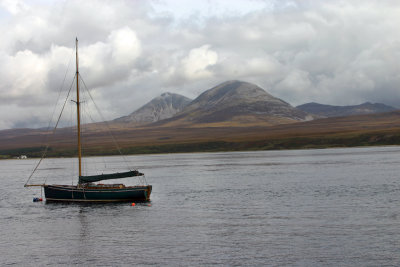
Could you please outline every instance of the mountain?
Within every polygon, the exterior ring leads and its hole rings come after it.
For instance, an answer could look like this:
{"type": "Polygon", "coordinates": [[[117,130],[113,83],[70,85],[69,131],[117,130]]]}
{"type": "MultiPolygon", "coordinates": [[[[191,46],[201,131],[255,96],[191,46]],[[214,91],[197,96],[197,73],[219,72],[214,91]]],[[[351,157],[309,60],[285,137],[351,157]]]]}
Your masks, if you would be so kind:
{"type": "Polygon", "coordinates": [[[313,118],[310,114],[295,108],[281,99],[274,97],[256,85],[249,83],[235,80],[225,82],[204,92],[183,109],[180,113],[169,119],[158,122],[157,125],[172,126],[180,125],[215,126],[240,126],[257,125],[261,123],[263,125],[273,125],[312,120],[313,118]]]}
{"type": "Polygon", "coordinates": [[[347,106],[339,106],[327,105],[316,103],[307,103],[296,107],[301,110],[318,116],[327,117],[338,117],[355,115],[372,114],[377,113],[388,112],[396,110],[394,107],[388,106],[383,104],[367,102],[359,105],[347,106]]]}
{"type": "Polygon", "coordinates": [[[136,123],[138,124],[155,122],[161,120],[166,119],[171,117],[183,109],[187,105],[192,101],[192,100],[184,96],[177,94],[167,92],[151,100],[151,101],[132,113],[130,115],[115,119],[114,122],[121,122],[136,123]]]}

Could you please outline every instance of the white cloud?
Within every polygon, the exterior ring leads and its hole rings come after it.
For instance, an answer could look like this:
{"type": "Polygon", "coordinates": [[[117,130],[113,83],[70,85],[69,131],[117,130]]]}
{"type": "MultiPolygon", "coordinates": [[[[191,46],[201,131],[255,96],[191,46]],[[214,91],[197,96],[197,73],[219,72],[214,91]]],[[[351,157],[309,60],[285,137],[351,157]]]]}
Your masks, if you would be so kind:
{"type": "Polygon", "coordinates": [[[210,45],[204,45],[200,47],[190,50],[189,54],[182,61],[182,70],[184,74],[188,80],[193,80],[211,77],[212,73],[209,68],[216,64],[218,60],[218,54],[210,49],[210,45]]]}
{"type": "Polygon", "coordinates": [[[1,6],[10,13],[14,15],[18,14],[27,9],[28,9],[28,7],[23,1],[17,0],[1,0],[0,2],[0,6],[1,6]]]}
{"type": "Polygon", "coordinates": [[[115,30],[110,33],[105,42],[100,41],[93,44],[79,48],[80,52],[80,64],[82,68],[81,73],[89,81],[91,86],[96,87],[102,87],[107,86],[119,81],[122,81],[128,77],[134,67],[134,65],[141,53],[141,44],[134,31],[128,27],[125,27],[120,29],[115,30]]]}
{"type": "Polygon", "coordinates": [[[400,106],[400,73],[400,37],[397,33],[400,22],[400,1],[361,0],[347,1],[268,0],[234,1],[232,5],[217,0],[196,2],[180,1],[102,1],[98,0],[49,2],[45,1],[20,1],[2,0],[0,4],[0,14],[9,14],[0,20],[2,39],[0,46],[0,91],[2,110],[9,110],[16,113],[0,115],[0,128],[18,126],[36,126],[49,118],[42,105],[52,106],[65,74],[67,63],[71,60],[68,80],[74,75],[73,53],[75,36],[79,38],[81,74],[103,108],[103,113],[110,119],[128,114],[164,91],[171,91],[194,97],[203,91],[225,80],[238,79],[256,83],[274,95],[296,105],[311,101],[332,104],[356,104],[364,101],[379,102],[400,106]],[[175,6],[181,6],[180,10],[175,11],[175,6]]]}
{"type": "Polygon", "coordinates": [[[37,55],[28,50],[27,50],[17,52],[14,56],[4,55],[1,56],[0,77],[1,91],[0,90],[1,101],[3,104],[12,101],[18,101],[19,98],[24,98],[31,95],[33,91],[36,93],[43,93],[44,91],[47,77],[45,71],[46,63],[37,55]]]}
{"type": "Polygon", "coordinates": [[[137,37],[135,32],[128,27],[124,27],[124,28],[111,32],[109,39],[111,47],[112,58],[115,64],[128,66],[137,59],[141,52],[141,47],[139,39],[137,37]]]}

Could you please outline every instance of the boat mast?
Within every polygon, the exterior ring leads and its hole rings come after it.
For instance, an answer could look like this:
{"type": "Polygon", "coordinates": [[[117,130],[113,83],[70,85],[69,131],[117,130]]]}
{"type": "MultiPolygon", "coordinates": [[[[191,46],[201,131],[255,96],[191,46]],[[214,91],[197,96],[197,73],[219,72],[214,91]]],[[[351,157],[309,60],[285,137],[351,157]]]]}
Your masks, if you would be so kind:
{"type": "Polygon", "coordinates": [[[78,47],[78,40],[76,37],[76,90],[77,98],[76,102],[77,106],[77,129],[78,145],[78,149],[79,169],[79,176],[82,176],[81,151],[81,138],[80,119],[80,108],[79,89],[79,74],[78,47]]]}

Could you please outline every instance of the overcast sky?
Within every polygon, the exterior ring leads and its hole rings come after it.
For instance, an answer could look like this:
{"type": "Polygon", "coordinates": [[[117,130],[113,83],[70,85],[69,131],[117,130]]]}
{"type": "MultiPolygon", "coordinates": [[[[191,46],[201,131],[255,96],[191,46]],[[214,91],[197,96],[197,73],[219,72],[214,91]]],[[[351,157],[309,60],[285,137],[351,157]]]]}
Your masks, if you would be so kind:
{"type": "Polygon", "coordinates": [[[311,102],[338,105],[360,104],[367,101],[384,103],[400,107],[400,1],[360,0],[345,1],[323,0],[276,1],[270,0],[122,0],[105,1],[95,0],[58,1],[42,0],[23,1],[15,0],[0,0],[0,129],[20,127],[46,127],[50,118],[67,69],[68,73],[64,87],[69,89],[74,71],[74,54],[75,36],[79,38],[80,73],[106,119],[113,119],[130,113],[163,92],[172,92],[194,98],[204,91],[226,80],[241,80],[255,83],[271,94],[295,105],[311,102]]]}

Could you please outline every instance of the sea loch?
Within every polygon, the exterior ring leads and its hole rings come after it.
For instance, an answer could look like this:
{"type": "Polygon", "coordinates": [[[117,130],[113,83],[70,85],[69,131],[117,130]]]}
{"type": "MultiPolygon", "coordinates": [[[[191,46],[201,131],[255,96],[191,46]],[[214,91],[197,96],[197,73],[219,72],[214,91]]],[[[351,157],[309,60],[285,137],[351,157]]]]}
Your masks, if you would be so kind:
{"type": "MultiPolygon", "coordinates": [[[[285,265],[308,266],[389,266],[400,265],[400,147],[375,147],[369,148],[251,152],[175,154],[133,156],[128,159],[140,170],[146,173],[148,182],[153,185],[151,203],[138,203],[133,208],[130,203],[108,204],[57,204],[32,202],[32,198],[40,195],[40,189],[22,187],[35,164],[36,159],[0,161],[0,202],[1,222],[0,265],[94,265],[111,266],[153,265],[158,266],[221,265],[280,266],[285,265]]],[[[61,176],[53,177],[51,172],[70,171],[66,166],[74,166],[75,159],[48,159],[52,162],[47,170],[48,183],[72,183],[72,177],[65,182],[61,176]]],[[[100,156],[87,159],[94,165],[101,166],[103,160],[100,156]]],[[[116,168],[120,163],[121,157],[108,157],[116,168]]]]}

